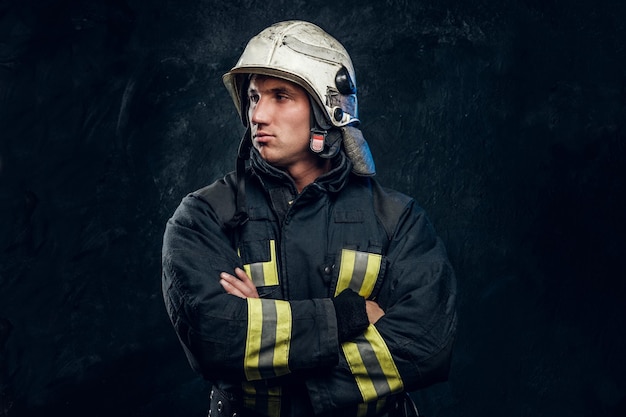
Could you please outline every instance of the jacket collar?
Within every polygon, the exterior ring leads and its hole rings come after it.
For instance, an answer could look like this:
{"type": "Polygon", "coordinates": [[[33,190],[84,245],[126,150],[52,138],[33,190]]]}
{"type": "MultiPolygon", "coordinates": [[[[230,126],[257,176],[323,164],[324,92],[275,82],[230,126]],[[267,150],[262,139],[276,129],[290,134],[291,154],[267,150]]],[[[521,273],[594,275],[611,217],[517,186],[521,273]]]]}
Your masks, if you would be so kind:
{"type": "MultiPolygon", "coordinates": [[[[253,171],[262,181],[268,187],[273,188],[279,186],[288,187],[296,194],[296,187],[294,181],[286,172],[275,167],[263,160],[256,148],[252,148],[250,154],[250,164],[253,171]]],[[[345,185],[349,178],[352,167],[352,163],[346,156],[342,149],[332,160],[332,167],[330,171],[317,178],[314,183],[332,193],[339,192],[345,185]]]]}

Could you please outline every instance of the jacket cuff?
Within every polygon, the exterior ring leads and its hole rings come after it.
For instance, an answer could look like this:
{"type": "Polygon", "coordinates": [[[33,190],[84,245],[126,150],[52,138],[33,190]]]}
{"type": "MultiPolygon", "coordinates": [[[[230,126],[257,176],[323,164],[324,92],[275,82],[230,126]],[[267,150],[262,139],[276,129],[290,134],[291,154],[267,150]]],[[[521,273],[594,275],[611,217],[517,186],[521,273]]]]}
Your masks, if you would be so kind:
{"type": "Polygon", "coordinates": [[[332,299],[335,311],[337,321],[338,341],[341,343],[348,341],[363,333],[369,325],[366,309],[365,299],[350,289],[345,289],[336,297],[332,299]]]}

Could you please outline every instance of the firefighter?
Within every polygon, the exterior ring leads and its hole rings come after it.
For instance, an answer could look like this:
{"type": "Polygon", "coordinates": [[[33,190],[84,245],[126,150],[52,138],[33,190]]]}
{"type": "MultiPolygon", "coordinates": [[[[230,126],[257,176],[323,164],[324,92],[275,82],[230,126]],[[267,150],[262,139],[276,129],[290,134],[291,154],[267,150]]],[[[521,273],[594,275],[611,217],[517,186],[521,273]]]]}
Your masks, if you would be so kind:
{"type": "Polygon", "coordinates": [[[238,150],[236,170],[204,188],[187,195],[166,225],[162,256],[162,286],[166,309],[191,366],[211,384],[210,416],[406,416],[412,408],[406,393],[447,379],[456,325],[456,281],[444,247],[425,213],[412,198],[381,186],[375,178],[374,159],[359,127],[356,76],[346,48],[318,26],[304,21],[286,21],[270,26],[251,39],[235,66],[222,78],[246,129],[238,150]]]}

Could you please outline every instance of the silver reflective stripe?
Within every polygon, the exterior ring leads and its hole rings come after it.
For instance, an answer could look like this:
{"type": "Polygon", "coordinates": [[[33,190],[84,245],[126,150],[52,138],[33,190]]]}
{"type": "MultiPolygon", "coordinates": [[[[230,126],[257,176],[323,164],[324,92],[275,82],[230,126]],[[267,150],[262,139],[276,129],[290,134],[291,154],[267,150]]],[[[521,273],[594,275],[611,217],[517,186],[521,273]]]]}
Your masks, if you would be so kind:
{"type": "Polygon", "coordinates": [[[345,289],[349,288],[366,298],[370,296],[373,290],[379,275],[382,262],[382,256],[383,255],[346,249],[343,249],[341,254],[340,269],[335,292],[335,297],[345,289]]]}

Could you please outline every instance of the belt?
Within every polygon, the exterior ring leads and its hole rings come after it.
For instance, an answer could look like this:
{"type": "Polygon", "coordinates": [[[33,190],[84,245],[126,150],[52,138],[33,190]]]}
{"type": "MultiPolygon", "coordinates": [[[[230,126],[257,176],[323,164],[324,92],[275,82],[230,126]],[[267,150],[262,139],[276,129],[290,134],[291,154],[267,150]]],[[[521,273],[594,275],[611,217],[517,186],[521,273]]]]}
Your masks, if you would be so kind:
{"type": "Polygon", "coordinates": [[[214,386],[211,391],[210,396],[210,406],[208,414],[209,417],[239,417],[243,416],[239,412],[239,405],[234,395],[225,391],[219,389],[214,386]]]}
{"type": "MultiPolygon", "coordinates": [[[[241,411],[240,401],[233,394],[213,386],[210,393],[210,405],[208,417],[252,417],[260,415],[249,410],[241,411]]],[[[405,392],[401,394],[392,408],[385,414],[380,417],[419,417],[420,415],[415,404],[409,394],[405,392]]]]}

